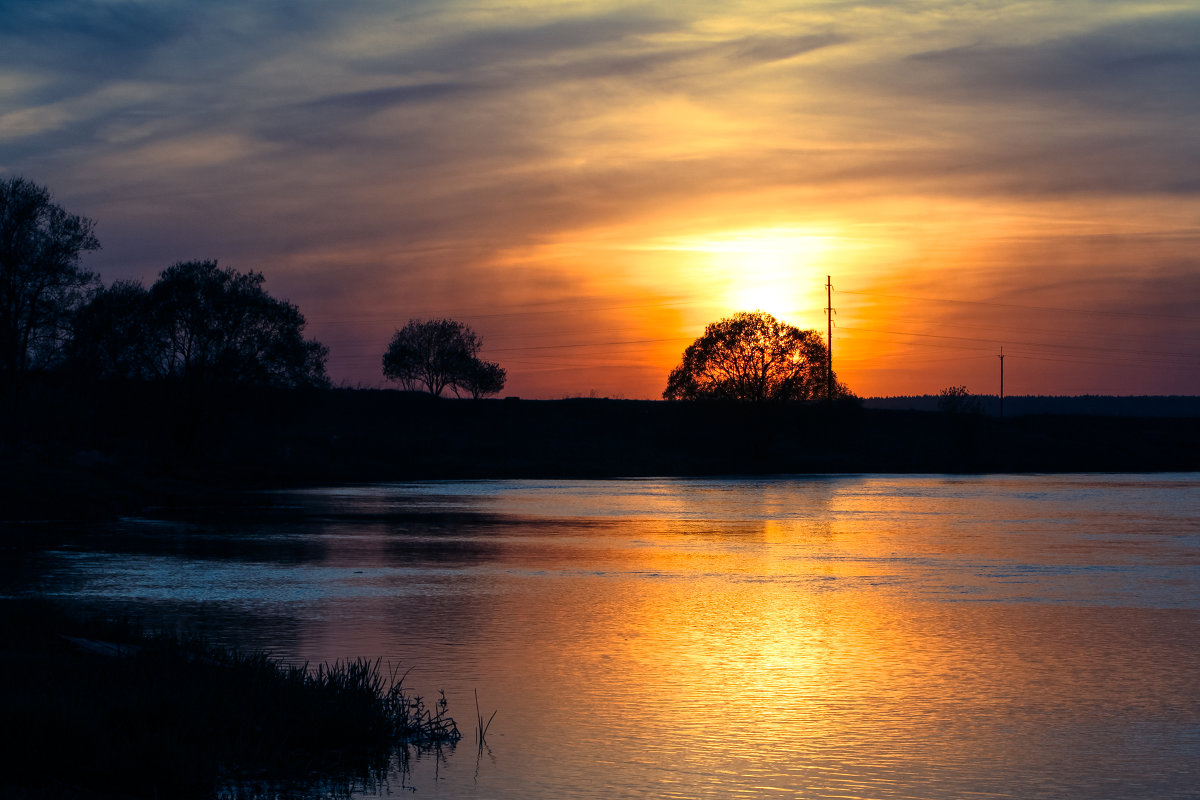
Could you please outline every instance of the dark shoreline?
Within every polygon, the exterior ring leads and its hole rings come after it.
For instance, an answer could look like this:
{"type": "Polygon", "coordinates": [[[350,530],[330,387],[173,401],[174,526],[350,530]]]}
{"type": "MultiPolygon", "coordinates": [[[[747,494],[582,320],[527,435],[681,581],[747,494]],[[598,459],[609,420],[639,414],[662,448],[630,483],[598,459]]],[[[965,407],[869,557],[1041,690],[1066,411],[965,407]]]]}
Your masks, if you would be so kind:
{"type": "Polygon", "coordinates": [[[43,384],[26,391],[18,404],[8,400],[8,425],[0,451],[0,520],[108,518],[152,506],[203,505],[248,489],[403,480],[497,478],[578,478],[774,474],[1200,471],[1200,419],[1037,414],[1009,418],[823,405],[760,405],[583,399],[549,401],[440,399],[397,391],[340,389],[303,391],[255,390],[196,393],[165,385],[99,385],[81,393],[43,384]]]}
{"type": "Polygon", "coordinates": [[[147,630],[134,620],[86,615],[71,604],[46,600],[0,598],[0,697],[11,729],[22,733],[8,748],[11,763],[0,779],[5,796],[32,798],[111,798],[212,797],[221,794],[241,797],[346,796],[357,787],[370,789],[386,782],[391,768],[404,774],[411,755],[452,750],[462,737],[442,697],[427,702],[404,686],[400,667],[362,659],[318,666],[284,664],[265,653],[219,648],[192,634],[147,630]]]}

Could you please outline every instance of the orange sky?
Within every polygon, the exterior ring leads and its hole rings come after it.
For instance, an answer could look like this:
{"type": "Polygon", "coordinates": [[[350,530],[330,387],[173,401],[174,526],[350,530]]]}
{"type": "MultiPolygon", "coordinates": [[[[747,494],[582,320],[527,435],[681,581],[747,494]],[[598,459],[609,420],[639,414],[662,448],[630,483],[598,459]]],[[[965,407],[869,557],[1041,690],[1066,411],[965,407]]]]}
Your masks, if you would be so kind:
{"type": "Polygon", "coordinates": [[[87,262],[106,279],[153,277],[174,261],[203,258],[266,273],[269,290],[298,304],[329,351],[334,382],[383,386],[379,360],[393,330],[411,318],[450,316],[472,325],[510,376],[505,395],[658,397],[681,352],[707,323],[740,310],[764,309],[797,326],[823,330],[826,274],[836,288],[835,370],[860,396],[933,393],[950,384],[994,394],[1003,346],[1007,394],[1200,394],[1200,13],[1192,2],[950,3],[673,3],[651,8],[617,3],[359,2],[278,9],[222,1],[177,6],[49,1],[5,12],[12,22],[0,35],[0,171],[46,183],[69,210],[95,218],[103,250],[87,262]]]}

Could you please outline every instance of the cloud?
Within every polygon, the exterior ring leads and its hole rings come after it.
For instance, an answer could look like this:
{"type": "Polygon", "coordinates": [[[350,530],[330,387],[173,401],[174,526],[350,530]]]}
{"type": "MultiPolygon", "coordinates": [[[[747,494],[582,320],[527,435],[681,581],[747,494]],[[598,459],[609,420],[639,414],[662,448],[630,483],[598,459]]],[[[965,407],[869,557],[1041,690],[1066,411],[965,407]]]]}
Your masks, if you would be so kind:
{"type": "Polygon", "coordinates": [[[639,37],[679,30],[679,24],[664,17],[625,12],[593,14],[514,25],[493,25],[460,32],[451,32],[430,43],[364,59],[352,59],[350,63],[360,70],[375,74],[404,75],[420,72],[464,74],[482,70],[500,73],[512,66],[543,62],[563,57],[573,61],[580,53],[615,48],[623,50],[635,45],[639,37]]]}
{"type": "MultiPolygon", "coordinates": [[[[953,46],[920,50],[920,37],[871,55],[871,43],[856,43],[852,59],[795,72],[795,113],[840,132],[845,144],[842,170],[825,174],[828,181],[874,182],[893,191],[938,192],[970,197],[1139,196],[1149,193],[1195,196],[1200,174],[1187,166],[1200,162],[1200,138],[1194,136],[1200,112],[1200,13],[1155,14],[1058,34],[1014,25],[1005,31],[1011,42],[996,44],[997,31],[952,37],[953,46]]],[[[830,157],[840,148],[836,143],[825,151],[830,157]]]]}
{"type": "MultiPolygon", "coordinates": [[[[243,2],[0,2],[0,87],[0,168],[48,183],[71,210],[97,217],[104,248],[93,265],[107,278],[152,276],[175,259],[212,258],[259,270],[317,320],[325,308],[378,321],[382,301],[398,313],[550,297],[605,297],[666,288],[638,275],[655,270],[637,241],[655,237],[821,224],[879,251],[877,274],[912,284],[948,279],[987,292],[1021,260],[1073,287],[1081,274],[1037,253],[1073,253],[1103,272],[1120,271],[1102,247],[1081,246],[1079,218],[1118,229],[1140,219],[1147,235],[1121,251],[1144,265],[1185,264],[1199,174],[1200,13],[1156,13],[1112,4],[1032,5],[998,17],[958,3],[761,5],[752,15],[718,2],[659,7],[354,0],[345,3],[243,2]],[[1014,246],[1008,227],[1040,227],[1029,248],[1014,246]],[[1174,226],[1188,235],[1157,250],[1148,239],[1174,226]]],[[[352,340],[354,323],[344,322],[339,336],[352,340]]],[[[1045,282],[1049,295],[1068,290],[1045,282]]]]}
{"type": "Polygon", "coordinates": [[[746,63],[766,63],[791,59],[817,50],[847,41],[847,37],[831,33],[821,34],[801,34],[786,36],[753,36],[731,43],[730,47],[734,59],[746,63]]]}
{"type": "Polygon", "coordinates": [[[1200,12],[1153,15],[1076,34],[1023,45],[995,46],[980,44],[918,54],[909,58],[911,63],[932,68],[934,81],[941,81],[947,96],[980,102],[1048,102],[1095,109],[1099,111],[1164,115],[1173,119],[1200,113],[1200,12]]]}
{"type": "Polygon", "coordinates": [[[165,5],[124,2],[102,3],[58,2],[51,0],[30,4],[11,0],[0,5],[5,24],[0,35],[0,59],[8,68],[25,70],[52,77],[53,81],[26,95],[24,101],[44,101],[85,92],[99,84],[144,68],[155,52],[170,46],[187,32],[186,24],[165,5]]]}
{"type": "Polygon", "coordinates": [[[433,102],[460,97],[474,88],[469,84],[450,82],[435,82],[345,93],[332,95],[305,102],[302,107],[321,114],[332,113],[361,115],[374,113],[399,105],[405,105],[416,102],[433,102]]]}

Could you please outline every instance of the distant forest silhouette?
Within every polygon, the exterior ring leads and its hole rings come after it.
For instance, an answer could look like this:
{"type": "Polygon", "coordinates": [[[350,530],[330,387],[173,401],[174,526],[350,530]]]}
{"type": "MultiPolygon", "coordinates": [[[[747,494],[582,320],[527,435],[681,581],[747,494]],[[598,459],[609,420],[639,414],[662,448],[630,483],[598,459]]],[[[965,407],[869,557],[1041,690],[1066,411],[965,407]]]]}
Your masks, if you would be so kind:
{"type": "MultiPolygon", "coordinates": [[[[1200,396],[1116,396],[1094,395],[1060,396],[1018,395],[1004,397],[1004,412],[1006,416],[1045,415],[1087,415],[1117,417],[1173,417],[1177,418],[1200,417],[1200,396]]],[[[940,395],[910,395],[906,396],[868,397],[862,399],[863,407],[870,409],[939,411],[940,395]]],[[[973,395],[980,405],[981,412],[988,415],[998,415],[1000,406],[999,397],[995,395],[973,395]]]]}

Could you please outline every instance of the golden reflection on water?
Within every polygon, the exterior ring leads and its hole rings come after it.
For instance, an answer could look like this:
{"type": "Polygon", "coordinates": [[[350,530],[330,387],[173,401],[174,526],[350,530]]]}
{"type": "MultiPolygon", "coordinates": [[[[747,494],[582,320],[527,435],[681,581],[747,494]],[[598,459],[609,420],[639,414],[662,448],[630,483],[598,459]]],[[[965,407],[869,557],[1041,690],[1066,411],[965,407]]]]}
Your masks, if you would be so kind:
{"type": "MultiPolygon", "coordinates": [[[[538,628],[544,646],[518,660],[522,673],[514,682],[539,688],[527,698],[537,710],[504,708],[514,749],[540,751],[534,760],[575,764],[577,780],[615,780],[631,772],[652,783],[658,796],[674,781],[681,797],[737,787],[752,794],[772,788],[824,797],[960,796],[1027,774],[1030,764],[1047,763],[1048,774],[1070,775],[1057,735],[1086,730],[1092,747],[1117,746],[1110,723],[1131,717],[1160,725],[1170,713],[1171,698],[1187,699],[1199,667],[1194,647],[1147,623],[1146,613],[1079,608],[1055,609],[893,602],[875,593],[833,593],[805,586],[697,578],[596,587],[583,598],[561,597],[548,615],[540,597],[533,607],[503,609],[517,625],[538,628]],[[1104,648],[1105,638],[1121,633],[1121,647],[1104,648]],[[887,787],[896,780],[908,788],[893,796],[887,787]],[[614,772],[596,771],[608,755],[614,772]]],[[[1149,615],[1178,630],[1196,623],[1167,610],[1149,615]]],[[[655,554],[643,566],[662,572],[663,558],[655,554]]],[[[1195,714],[1194,700],[1179,711],[1195,714]]]]}
{"type": "MultiPolygon", "coordinates": [[[[480,764],[467,746],[440,762],[426,760],[414,778],[419,789],[444,797],[599,797],[1012,798],[1192,798],[1200,749],[1200,616],[1197,610],[1196,485],[1148,478],[1024,478],[585,482],[447,487],[451,521],[380,514],[368,490],[307,533],[323,555],[311,563],[255,566],[256,581],[301,585],[316,599],[270,608],[298,630],[292,642],[266,641],[278,654],[313,662],[374,655],[415,669],[410,683],[426,694],[445,687],[454,714],[469,728],[477,690],[484,714],[499,710],[480,764]]],[[[210,598],[219,571],[193,563],[210,598]]],[[[387,508],[404,508],[404,497],[385,487],[378,494],[387,508]]],[[[418,496],[424,510],[444,495],[418,496]]]]}
{"type": "MultiPolygon", "coordinates": [[[[927,556],[954,560],[979,545],[983,533],[957,530],[954,517],[935,507],[917,511],[914,524],[891,502],[861,509],[837,508],[835,493],[821,493],[823,508],[789,519],[784,500],[763,492],[737,514],[770,517],[752,522],[687,518],[677,498],[654,498],[639,518],[536,536],[501,558],[506,586],[458,630],[489,694],[503,701],[495,771],[519,762],[522,774],[506,778],[550,793],[582,785],[607,787],[609,796],[735,796],[888,797],[1051,796],[1101,765],[1132,781],[1150,758],[1173,758],[1161,748],[1164,725],[1198,717],[1193,682],[1200,673],[1194,611],[1020,603],[934,602],[910,590],[928,579],[927,556]]],[[[1004,596],[993,575],[954,573],[952,591],[969,600],[981,585],[1004,596]]],[[[986,564],[1023,551],[1044,553],[1044,542],[988,544],[982,557],[986,564]]]]}

